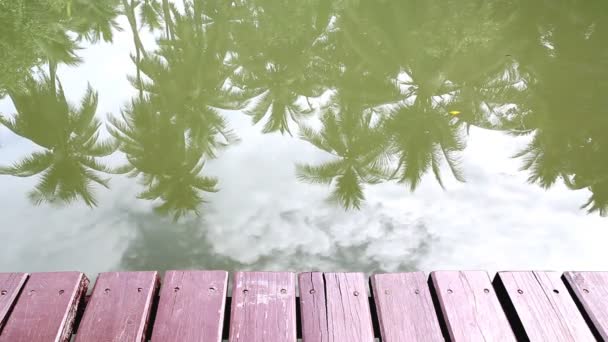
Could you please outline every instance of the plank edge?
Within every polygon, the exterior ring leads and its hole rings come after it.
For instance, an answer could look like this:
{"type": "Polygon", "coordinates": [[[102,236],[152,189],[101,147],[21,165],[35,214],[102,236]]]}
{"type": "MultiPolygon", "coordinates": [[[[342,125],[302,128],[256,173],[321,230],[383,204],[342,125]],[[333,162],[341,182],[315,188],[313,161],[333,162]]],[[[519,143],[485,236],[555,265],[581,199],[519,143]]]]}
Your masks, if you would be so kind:
{"type": "Polygon", "coordinates": [[[576,306],[593,335],[597,341],[608,340],[608,332],[602,331],[598,319],[593,312],[588,312],[587,308],[585,308],[582,297],[583,295],[575,285],[575,281],[574,279],[575,273],[588,273],[586,272],[567,271],[562,274],[561,279],[564,283],[567,290],[569,294],[573,300],[576,306]]]}
{"type": "Polygon", "coordinates": [[[7,322],[11,314],[13,309],[17,302],[26,283],[29,278],[30,274],[29,273],[13,272],[8,273],[16,276],[20,278],[14,290],[10,295],[8,299],[8,305],[5,313],[3,317],[0,317],[0,333],[1,333],[5,323],[7,322]]]}

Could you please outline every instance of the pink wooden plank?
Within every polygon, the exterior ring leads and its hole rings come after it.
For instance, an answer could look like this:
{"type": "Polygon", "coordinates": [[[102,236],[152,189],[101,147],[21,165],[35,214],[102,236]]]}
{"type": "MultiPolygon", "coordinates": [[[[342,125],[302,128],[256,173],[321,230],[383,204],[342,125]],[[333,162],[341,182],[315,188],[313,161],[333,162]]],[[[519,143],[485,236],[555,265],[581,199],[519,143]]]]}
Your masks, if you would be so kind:
{"type": "Polygon", "coordinates": [[[157,272],[111,272],[99,274],[81,321],[76,338],[76,342],[93,342],[97,341],[112,342],[139,342],[144,341],[146,328],[148,323],[152,302],[158,286],[158,279],[157,272]]]}
{"type": "Polygon", "coordinates": [[[309,273],[302,273],[298,275],[300,302],[300,308],[302,331],[302,336],[303,342],[328,342],[330,337],[328,330],[325,282],[322,272],[311,272],[309,273]]]}
{"type": "Polygon", "coordinates": [[[424,273],[420,272],[409,272],[407,273],[385,274],[377,274],[372,276],[372,285],[376,308],[380,325],[380,329],[382,340],[387,342],[398,341],[444,341],[433,304],[431,296],[424,273]]]}
{"type": "Polygon", "coordinates": [[[594,337],[560,278],[560,274],[556,272],[499,272],[496,279],[497,286],[504,295],[505,304],[511,314],[511,318],[519,338],[535,341],[593,341],[594,337]]]}
{"type": "Polygon", "coordinates": [[[324,273],[327,302],[328,329],[330,333],[330,337],[329,341],[334,342],[342,341],[363,342],[374,341],[374,336],[366,284],[363,273],[324,273]]]}
{"type": "Polygon", "coordinates": [[[494,291],[489,275],[483,271],[441,271],[431,273],[431,279],[451,341],[517,341],[506,316],[494,291]]]}
{"type": "Polygon", "coordinates": [[[604,340],[608,340],[608,272],[565,272],[564,278],[572,290],[576,298],[582,307],[598,335],[604,340]]]}
{"type": "Polygon", "coordinates": [[[78,306],[87,289],[88,280],[83,273],[75,272],[55,272],[51,273],[35,273],[30,276],[26,283],[0,336],[0,342],[38,342],[57,341],[64,342],[69,340],[72,333],[73,325],[78,306]]]}
{"type": "Polygon", "coordinates": [[[234,279],[230,323],[229,341],[234,342],[240,341],[245,342],[296,342],[295,297],[295,275],[290,272],[235,272],[234,279]]]}
{"type": "Polygon", "coordinates": [[[374,341],[374,337],[365,278],[362,273],[303,273],[299,275],[300,295],[300,309],[302,321],[302,335],[304,342],[314,342],[327,341],[331,342],[346,341],[356,342],[363,341],[367,342],[374,341]]]}
{"type": "Polygon", "coordinates": [[[0,273],[0,331],[1,331],[10,311],[18,296],[20,291],[28,276],[26,273],[0,273]]]}
{"type": "Polygon", "coordinates": [[[191,341],[220,342],[222,338],[222,333],[228,273],[224,271],[169,271],[165,275],[160,294],[160,298],[151,341],[166,342],[187,342],[191,341]]]}

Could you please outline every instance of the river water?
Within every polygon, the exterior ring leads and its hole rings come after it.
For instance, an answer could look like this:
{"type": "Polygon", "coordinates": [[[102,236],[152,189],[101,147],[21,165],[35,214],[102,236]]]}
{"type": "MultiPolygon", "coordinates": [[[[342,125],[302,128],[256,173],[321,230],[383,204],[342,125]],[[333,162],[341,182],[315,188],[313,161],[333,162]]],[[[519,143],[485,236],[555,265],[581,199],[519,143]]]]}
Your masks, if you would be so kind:
{"type": "Polygon", "coordinates": [[[111,270],[215,269],[393,271],[452,269],[490,269],[608,270],[605,246],[608,228],[608,146],[608,5],[598,1],[401,1],[311,0],[159,1],[110,0],[91,2],[18,0],[0,3],[0,202],[0,271],[82,270],[90,275],[111,270]]]}

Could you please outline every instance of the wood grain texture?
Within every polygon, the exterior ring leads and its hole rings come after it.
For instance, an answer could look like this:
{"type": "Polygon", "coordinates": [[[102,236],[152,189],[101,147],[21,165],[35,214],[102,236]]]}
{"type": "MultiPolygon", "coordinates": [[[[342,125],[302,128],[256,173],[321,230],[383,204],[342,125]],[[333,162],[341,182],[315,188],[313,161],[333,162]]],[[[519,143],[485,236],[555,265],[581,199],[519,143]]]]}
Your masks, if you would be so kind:
{"type": "Polygon", "coordinates": [[[499,272],[496,277],[497,284],[505,294],[506,305],[511,308],[513,324],[524,329],[517,329],[516,333],[526,335],[517,337],[534,341],[595,341],[593,336],[577,307],[560,278],[560,274],[556,272],[499,272]]]}
{"type": "Polygon", "coordinates": [[[565,272],[564,277],[586,314],[597,333],[603,340],[608,340],[608,272],[565,272]]]}
{"type": "Polygon", "coordinates": [[[302,336],[303,342],[327,342],[330,340],[327,320],[327,310],[324,274],[320,272],[310,272],[308,273],[302,273],[298,275],[299,290],[300,296],[300,313],[302,329],[302,336]]]}
{"type": "Polygon", "coordinates": [[[440,271],[431,273],[431,279],[443,316],[444,321],[451,341],[517,341],[493,288],[489,275],[483,271],[440,271]]]}
{"type": "Polygon", "coordinates": [[[356,342],[363,341],[368,342],[374,340],[374,336],[365,277],[362,273],[328,273],[313,272],[299,274],[300,308],[302,327],[302,336],[303,342],[328,342],[349,341],[356,342]]]}
{"type": "Polygon", "coordinates": [[[423,272],[407,272],[409,273],[377,274],[372,276],[372,285],[376,308],[380,325],[382,341],[387,342],[426,341],[444,341],[425,276],[423,272]]]}
{"type": "Polygon", "coordinates": [[[79,304],[86,292],[88,284],[88,280],[84,274],[79,272],[53,272],[49,273],[35,273],[30,276],[26,283],[0,336],[0,342],[43,342],[54,341],[65,342],[69,340],[72,334],[73,324],[79,304]]]}
{"type": "Polygon", "coordinates": [[[168,271],[165,275],[160,294],[160,298],[152,335],[152,342],[221,342],[226,296],[228,273],[224,271],[168,271]]]}
{"type": "Polygon", "coordinates": [[[290,272],[235,272],[234,277],[230,323],[229,342],[296,342],[295,281],[295,274],[290,272]]]}
{"type": "Polygon", "coordinates": [[[101,273],[98,277],[81,321],[76,338],[76,342],[140,342],[144,340],[153,298],[158,286],[158,279],[157,272],[112,272],[108,273],[101,273]]]}
{"type": "Polygon", "coordinates": [[[370,342],[374,341],[374,336],[371,318],[367,288],[364,273],[324,273],[327,307],[327,318],[330,342],[348,341],[355,342],[370,342]]]}
{"type": "Polygon", "coordinates": [[[0,333],[9,313],[13,306],[28,276],[26,273],[0,273],[0,333]]]}

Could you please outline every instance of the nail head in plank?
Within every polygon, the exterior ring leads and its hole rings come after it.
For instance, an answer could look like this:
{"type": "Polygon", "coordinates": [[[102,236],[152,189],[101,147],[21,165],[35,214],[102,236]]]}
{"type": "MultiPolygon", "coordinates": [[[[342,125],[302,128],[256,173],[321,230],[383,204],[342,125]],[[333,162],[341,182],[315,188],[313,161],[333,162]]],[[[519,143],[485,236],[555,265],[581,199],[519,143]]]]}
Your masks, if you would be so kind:
{"type": "Polygon", "coordinates": [[[565,272],[564,277],[576,298],[581,305],[585,313],[596,331],[604,340],[608,340],[608,272],[565,272]]]}
{"type": "Polygon", "coordinates": [[[0,332],[2,329],[3,325],[7,318],[9,313],[15,302],[23,285],[28,277],[28,273],[0,273],[0,332]]]}
{"type": "Polygon", "coordinates": [[[374,336],[368,299],[366,282],[363,273],[324,273],[327,307],[327,317],[330,342],[348,341],[357,342],[367,342],[374,341],[374,336]]]}
{"type": "Polygon", "coordinates": [[[407,273],[383,274],[376,274],[372,276],[372,285],[374,298],[379,321],[382,340],[387,342],[400,341],[443,341],[443,338],[424,272],[405,272],[407,273]]]}
{"type": "Polygon", "coordinates": [[[229,338],[229,342],[296,342],[295,292],[295,274],[290,272],[236,272],[234,276],[229,338]]]}
{"type": "Polygon", "coordinates": [[[451,341],[517,341],[514,334],[492,286],[489,275],[484,271],[436,271],[431,273],[431,279],[451,341]]]}
{"type": "Polygon", "coordinates": [[[211,342],[221,342],[226,296],[228,273],[224,271],[169,271],[165,274],[160,293],[160,298],[152,336],[152,342],[196,342],[200,341],[211,342]]]}
{"type": "Polygon", "coordinates": [[[325,342],[329,341],[329,336],[327,320],[327,308],[325,286],[325,281],[322,272],[311,272],[307,273],[302,273],[298,275],[300,299],[300,307],[302,330],[302,336],[303,342],[325,342]]]}
{"type": "Polygon", "coordinates": [[[76,338],[76,342],[108,341],[127,341],[140,342],[144,340],[152,303],[158,284],[157,272],[111,272],[109,273],[101,273],[98,277],[81,321],[76,338]]]}
{"type": "Polygon", "coordinates": [[[560,274],[556,272],[499,272],[496,277],[496,284],[500,291],[504,291],[504,304],[508,306],[513,316],[509,318],[516,327],[524,328],[522,330],[515,333],[526,334],[520,338],[527,338],[533,341],[593,341],[594,337],[560,278],[560,274]]]}
{"type": "Polygon", "coordinates": [[[33,273],[27,281],[0,336],[0,342],[36,342],[57,341],[64,342],[69,340],[71,336],[74,322],[79,303],[85,294],[88,286],[88,280],[84,274],[79,272],[51,272],[47,273],[33,273]]]}

